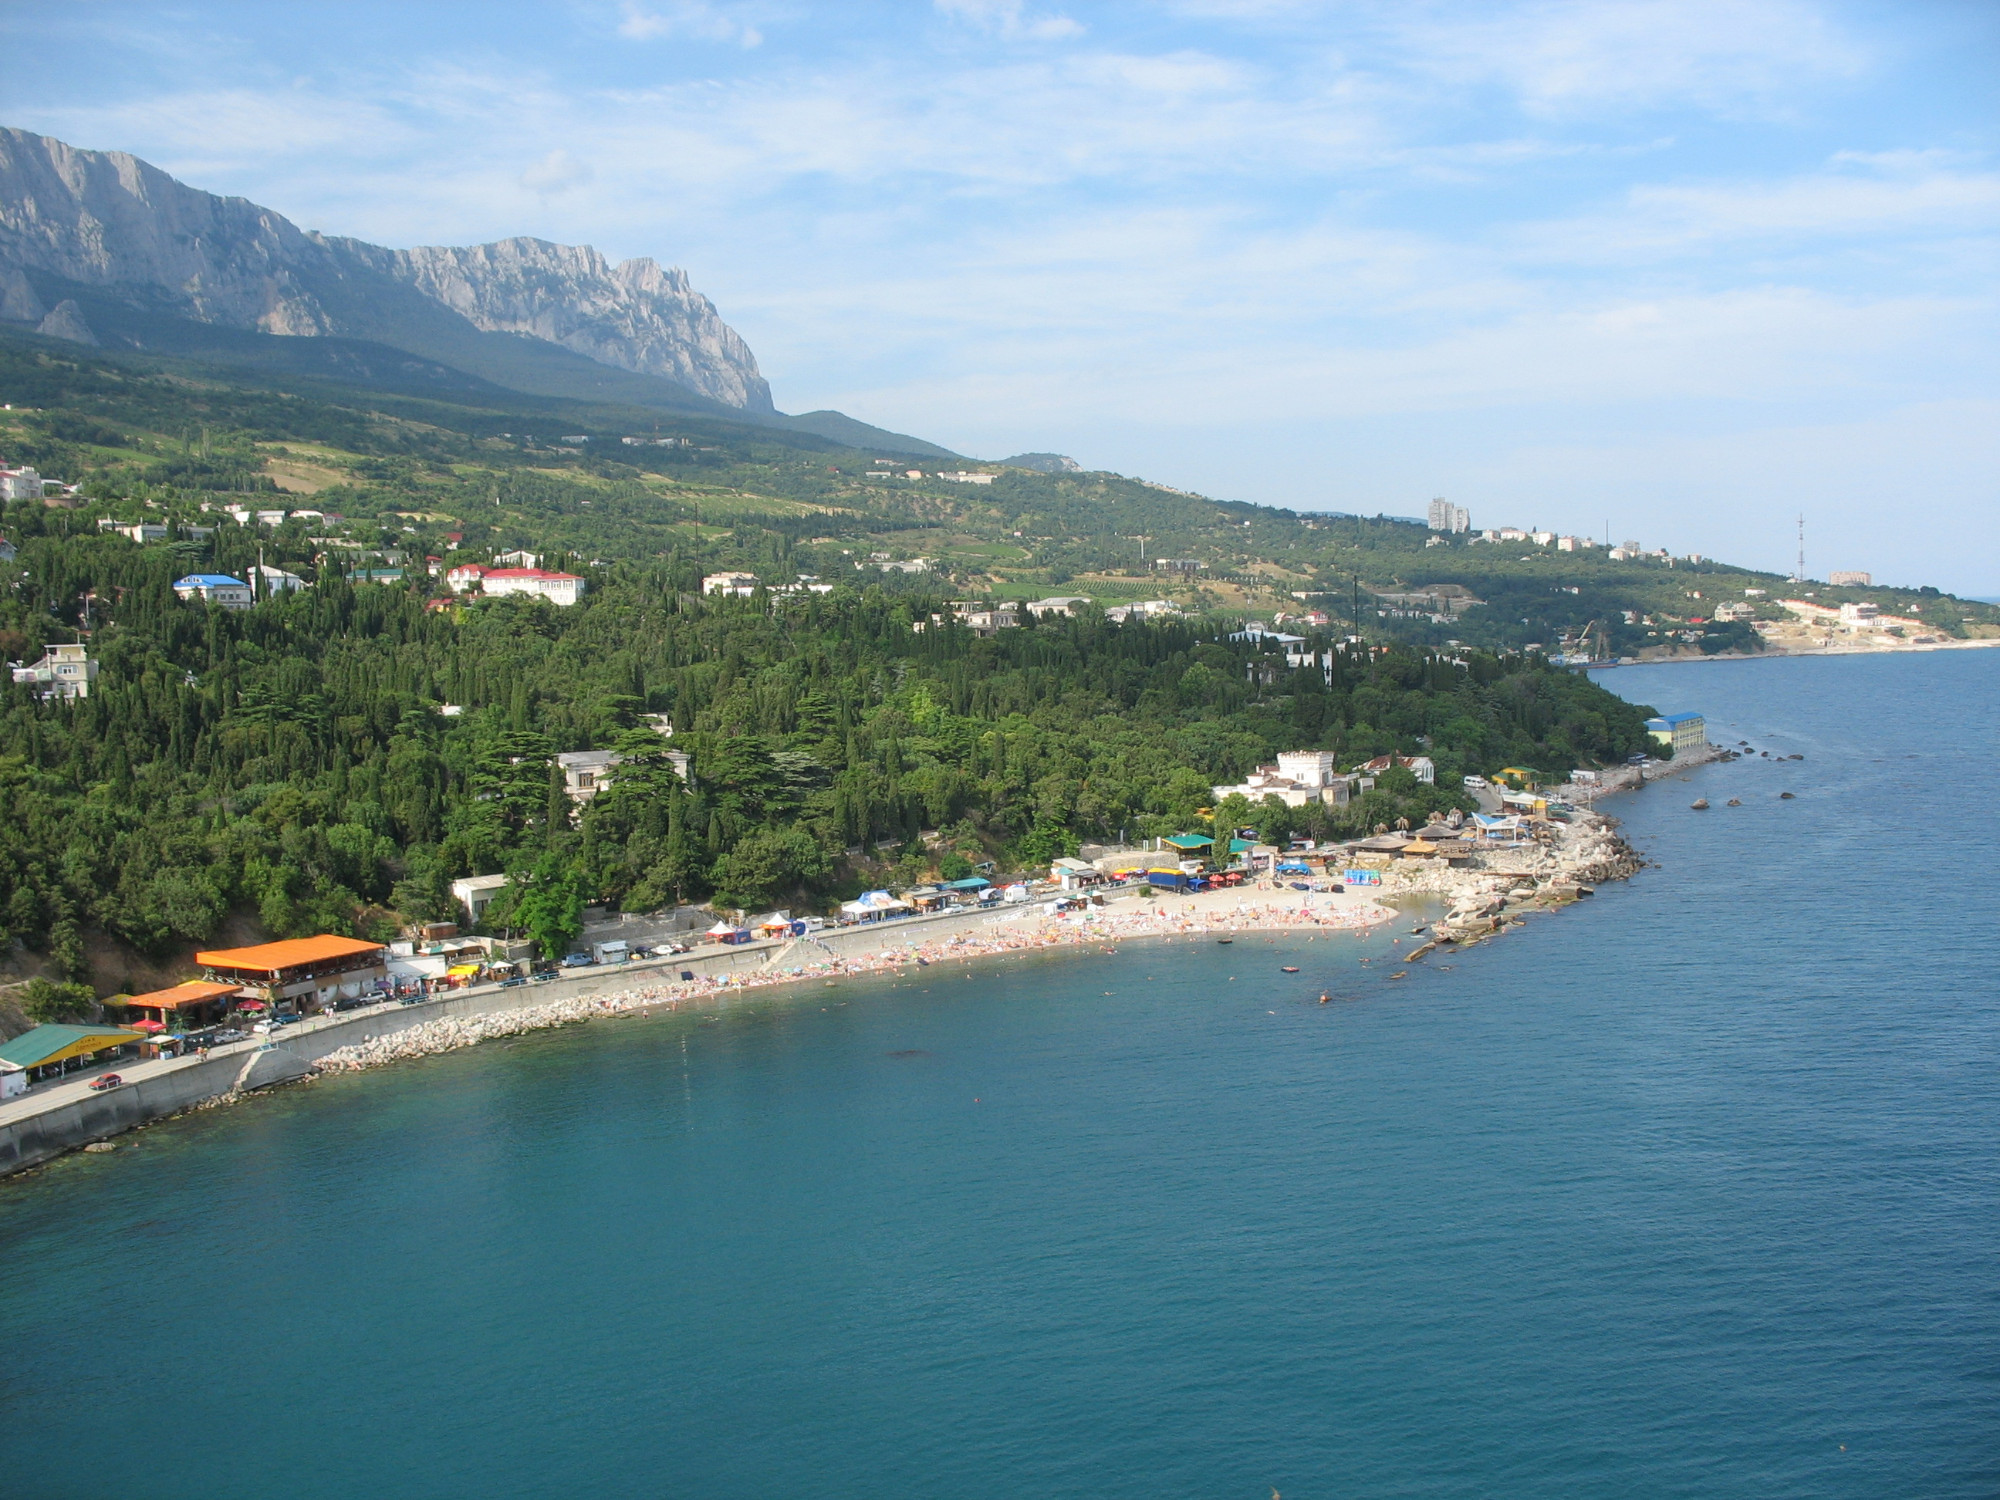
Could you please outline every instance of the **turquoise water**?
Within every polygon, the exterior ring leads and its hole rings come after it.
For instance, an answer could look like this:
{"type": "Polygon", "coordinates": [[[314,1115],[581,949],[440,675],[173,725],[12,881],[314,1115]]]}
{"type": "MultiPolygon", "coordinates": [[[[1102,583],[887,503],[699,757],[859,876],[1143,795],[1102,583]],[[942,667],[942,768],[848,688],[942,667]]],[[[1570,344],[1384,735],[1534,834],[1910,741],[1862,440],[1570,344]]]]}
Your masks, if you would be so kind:
{"type": "Polygon", "coordinates": [[[1800,660],[1618,670],[1607,681],[1636,700],[1708,712],[1712,735],[1809,758],[1716,767],[1620,801],[1630,834],[1662,867],[1497,943],[1390,982],[1387,937],[1143,946],[761,998],[719,1017],[602,1022],[277,1094],[143,1133],[137,1147],[0,1185],[0,1492],[38,1497],[995,1496],[1575,1497],[1993,1496],[2000,1482],[2000,1001],[1993,894],[2000,839],[1990,759],[2000,741],[2000,651],[1882,660],[1800,660]]]}

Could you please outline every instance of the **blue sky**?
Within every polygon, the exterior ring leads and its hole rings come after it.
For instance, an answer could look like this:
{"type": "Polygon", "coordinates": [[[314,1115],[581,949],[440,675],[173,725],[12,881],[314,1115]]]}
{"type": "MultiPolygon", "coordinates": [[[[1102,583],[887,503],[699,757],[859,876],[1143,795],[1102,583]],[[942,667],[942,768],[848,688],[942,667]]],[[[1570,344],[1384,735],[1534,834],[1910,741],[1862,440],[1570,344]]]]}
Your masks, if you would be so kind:
{"type": "Polygon", "coordinates": [[[199,187],[255,198],[305,225],[396,245],[479,242],[521,232],[682,265],[752,345],[785,410],[830,406],[988,458],[1036,448],[1219,496],[1312,508],[1415,514],[1438,493],[1469,506],[1477,522],[1574,530],[1788,567],[1797,512],[1808,515],[1810,566],[2000,595],[2000,322],[1998,318],[2000,6],[1977,0],[1638,0],[1391,4],[1224,0],[1092,5],[976,0],[819,4],[676,0],[557,4],[83,4],[0,6],[11,80],[4,120],[90,147],[130,149],[199,187]]]}

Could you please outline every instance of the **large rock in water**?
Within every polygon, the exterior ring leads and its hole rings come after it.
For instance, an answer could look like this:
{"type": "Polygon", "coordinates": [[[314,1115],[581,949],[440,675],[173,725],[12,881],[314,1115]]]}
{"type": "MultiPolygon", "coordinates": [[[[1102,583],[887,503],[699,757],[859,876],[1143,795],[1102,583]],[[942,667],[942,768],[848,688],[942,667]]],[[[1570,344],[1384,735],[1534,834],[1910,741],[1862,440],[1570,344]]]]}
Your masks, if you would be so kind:
{"type": "Polygon", "coordinates": [[[439,320],[463,332],[524,334],[619,370],[661,377],[726,406],[762,413],[774,409],[752,352],[681,272],[642,258],[613,266],[593,249],[518,238],[470,248],[430,247],[401,251],[302,230],[283,216],[246,200],[201,192],[127,153],[88,151],[23,130],[0,128],[0,318],[22,323],[44,321],[41,302],[63,294],[28,284],[37,273],[104,293],[152,313],[283,336],[354,336],[426,354],[442,346],[439,320]]]}

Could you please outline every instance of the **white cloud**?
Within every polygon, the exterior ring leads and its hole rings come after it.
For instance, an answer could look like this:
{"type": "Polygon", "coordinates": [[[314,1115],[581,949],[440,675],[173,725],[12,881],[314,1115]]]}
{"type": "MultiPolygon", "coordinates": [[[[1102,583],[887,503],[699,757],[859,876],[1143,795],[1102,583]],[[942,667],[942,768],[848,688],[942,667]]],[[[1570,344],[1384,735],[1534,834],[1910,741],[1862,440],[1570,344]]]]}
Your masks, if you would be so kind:
{"type": "Polygon", "coordinates": [[[1462,81],[1495,80],[1510,88],[1527,111],[1548,117],[1613,108],[1655,108],[1685,103],[1725,114],[1783,112],[1788,97],[1803,80],[1852,77],[1869,66],[1866,52],[1832,23],[1823,7],[1800,0],[1538,0],[1494,9],[1476,21],[1457,13],[1419,15],[1399,30],[1416,66],[1462,81]]]}
{"type": "Polygon", "coordinates": [[[943,15],[1005,38],[1040,41],[1071,39],[1083,35],[1085,28],[1075,20],[1058,14],[1032,14],[1020,0],[934,0],[936,8],[943,15]]]}
{"type": "Polygon", "coordinates": [[[616,32],[627,39],[645,41],[682,37],[711,42],[732,43],[749,49],[759,46],[763,40],[762,32],[735,11],[700,0],[678,0],[665,4],[643,5],[626,0],[616,32]]]}
{"type": "Polygon", "coordinates": [[[521,175],[519,180],[522,186],[544,195],[558,194],[591,181],[594,175],[590,167],[566,150],[558,148],[532,163],[521,175]]]}

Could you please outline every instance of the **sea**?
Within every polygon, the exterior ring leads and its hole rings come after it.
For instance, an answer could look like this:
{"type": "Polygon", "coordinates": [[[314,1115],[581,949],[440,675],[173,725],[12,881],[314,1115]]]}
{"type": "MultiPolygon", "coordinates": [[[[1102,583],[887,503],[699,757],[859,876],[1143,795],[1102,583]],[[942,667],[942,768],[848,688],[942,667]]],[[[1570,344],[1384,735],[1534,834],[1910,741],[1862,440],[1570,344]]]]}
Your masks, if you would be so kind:
{"type": "Polygon", "coordinates": [[[0,1492],[14,1500],[373,1500],[520,1497],[1465,1497],[1989,1497],[2000,1493],[2000,845],[2000,650],[1621,667],[1600,680],[1662,711],[1693,710],[1743,756],[1608,801],[1648,868],[1494,943],[1402,965],[1418,913],[1378,934],[1139,943],[755,994],[722,1011],[594,1022],[263,1095],[128,1136],[122,1148],[0,1183],[0,1492]]]}

